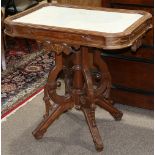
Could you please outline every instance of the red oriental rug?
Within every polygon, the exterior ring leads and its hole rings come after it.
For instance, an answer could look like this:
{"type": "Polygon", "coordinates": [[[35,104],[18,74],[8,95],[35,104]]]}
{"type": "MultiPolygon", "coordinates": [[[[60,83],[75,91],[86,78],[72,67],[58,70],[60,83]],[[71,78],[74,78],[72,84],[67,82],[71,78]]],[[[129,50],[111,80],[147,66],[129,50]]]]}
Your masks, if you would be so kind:
{"type": "Polygon", "coordinates": [[[1,117],[3,118],[33,96],[43,89],[43,87],[45,84],[48,74],[49,71],[53,68],[54,64],[54,55],[52,52],[48,53],[44,52],[43,50],[39,50],[39,49],[36,42],[32,40],[28,41],[31,46],[31,53],[28,49],[25,43],[25,39],[9,39],[8,48],[6,54],[7,68],[8,69],[2,72],[1,83],[1,117]]]}

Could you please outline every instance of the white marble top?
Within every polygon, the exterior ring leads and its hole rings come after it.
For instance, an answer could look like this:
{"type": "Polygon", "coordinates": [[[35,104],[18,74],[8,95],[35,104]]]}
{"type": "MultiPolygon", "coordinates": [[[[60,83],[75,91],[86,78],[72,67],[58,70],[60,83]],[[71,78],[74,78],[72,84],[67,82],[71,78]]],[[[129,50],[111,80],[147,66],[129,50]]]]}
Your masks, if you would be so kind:
{"type": "Polygon", "coordinates": [[[38,25],[54,26],[56,27],[67,28],[78,29],[94,31],[100,32],[113,33],[117,33],[122,32],[134,23],[143,16],[143,15],[136,13],[123,13],[104,11],[92,10],[82,9],[70,8],[54,6],[46,6],[31,13],[21,17],[14,20],[14,22],[24,23],[28,23],[38,25]]]}

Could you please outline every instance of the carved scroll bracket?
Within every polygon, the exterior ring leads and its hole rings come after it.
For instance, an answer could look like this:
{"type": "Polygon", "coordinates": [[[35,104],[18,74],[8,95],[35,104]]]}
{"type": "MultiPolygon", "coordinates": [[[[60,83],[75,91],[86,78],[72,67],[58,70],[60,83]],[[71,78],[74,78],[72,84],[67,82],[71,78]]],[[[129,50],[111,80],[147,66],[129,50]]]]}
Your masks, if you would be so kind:
{"type": "Polygon", "coordinates": [[[55,42],[48,40],[39,40],[37,41],[38,43],[41,47],[42,48],[46,51],[50,52],[51,51],[52,51],[59,55],[59,54],[64,53],[67,55],[68,55],[73,52],[75,51],[73,50],[79,48],[79,45],[77,48],[77,45],[73,46],[75,45],[71,45],[64,43],[55,42]]]}
{"type": "Polygon", "coordinates": [[[141,45],[142,47],[143,37],[141,37],[139,38],[135,41],[131,47],[131,50],[134,52],[136,52],[138,48],[140,48],[141,45]]]}

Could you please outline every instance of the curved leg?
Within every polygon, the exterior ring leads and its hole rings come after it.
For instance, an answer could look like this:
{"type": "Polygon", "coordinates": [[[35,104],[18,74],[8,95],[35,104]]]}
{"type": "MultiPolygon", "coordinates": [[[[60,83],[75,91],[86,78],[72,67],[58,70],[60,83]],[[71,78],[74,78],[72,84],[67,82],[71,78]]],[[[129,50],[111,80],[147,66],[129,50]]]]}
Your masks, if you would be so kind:
{"type": "Polygon", "coordinates": [[[63,75],[64,74],[65,89],[65,94],[71,94],[72,93],[71,86],[72,80],[71,82],[72,78],[72,71],[71,66],[73,66],[73,62],[71,61],[73,61],[73,57],[71,56],[74,54],[71,54],[67,56],[62,57],[64,58],[63,75]]]}
{"type": "Polygon", "coordinates": [[[115,120],[121,120],[121,119],[123,115],[123,113],[114,107],[113,108],[112,101],[109,100],[109,96],[111,87],[111,80],[110,73],[109,73],[107,65],[104,62],[100,55],[100,51],[96,51],[95,53],[94,51],[94,65],[99,68],[101,76],[101,81],[100,86],[97,90],[97,93],[96,100],[95,100],[97,104],[98,105],[106,110],[113,116],[115,120]]]}
{"type": "Polygon", "coordinates": [[[44,90],[44,98],[46,110],[46,112],[43,120],[33,132],[34,137],[37,139],[43,138],[42,137],[44,133],[45,133],[47,129],[55,119],[59,117],[62,113],[69,109],[70,109],[74,106],[73,103],[71,96],[61,96],[57,95],[56,90],[57,86],[56,81],[56,79],[59,73],[62,69],[62,54],[58,55],[56,55],[56,64],[52,71],[49,74],[48,78],[47,83],[44,90]],[[50,102],[50,100],[51,98],[53,102],[57,104],[54,105],[58,105],[56,107],[52,106],[50,102]],[[50,110],[52,110],[51,114],[49,116],[50,110]]]}
{"type": "Polygon", "coordinates": [[[57,84],[56,80],[58,75],[63,68],[62,54],[57,55],[56,53],[55,57],[56,61],[56,64],[52,71],[50,72],[48,77],[47,84],[47,89],[49,96],[52,100],[54,103],[58,103],[59,104],[65,101],[66,102],[72,101],[70,94],[68,94],[65,96],[61,96],[57,95],[56,91],[57,85],[57,84]]]}
{"type": "Polygon", "coordinates": [[[46,112],[44,116],[44,118],[48,117],[49,115],[50,110],[52,110],[52,104],[50,102],[50,98],[48,94],[47,85],[45,85],[44,90],[44,95],[43,99],[45,103],[46,112]]]}
{"type": "MultiPolygon", "coordinates": [[[[63,63],[64,61],[63,70],[64,77],[65,89],[65,95],[72,94],[72,88],[71,84],[72,76],[72,72],[71,68],[72,64],[72,55],[70,55],[62,57],[64,58],[63,63]]],[[[66,112],[69,110],[64,111],[66,112]]]]}
{"type": "Polygon", "coordinates": [[[100,85],[95,91],[96,96],[100,96],[102,93],[105,98],[109,98],[110,91],[111,87],[111,78],[108,68],[106,64],[101,57],[100,52],[101,51],[96,50],[94,53],[94,65],[99,69],[101,76],[100,85]]]}
{"type": "Polygon", "coordinates": [[[118,121],[121,120],[121,119],[123,115],[123,113],[117,109],[111,104],[109,102],[102,98],[102,99],[98,98],[99,99],[96,99],[97,106],[98,105],[102,108],[108,111],[114,118],[114,119],[118,121]]]}
{"type": "Polygon", "coordinates": [[[88,67],[89,67],[88,60],[87,62],[88,56],[88,48],[84,47],[82,47],[82,63],[83,73],[85,81],[86,87],[86,97],[83,97],[83,99],[81,109],[83,112],[87,121],[88,127],[89,125],[90,132],[92,136],[95,146],[97,151],[102,151],[103,149],[103,145],[101,137],[99,133],[99,131],[96,124],[95,117],[95,109],[94,94],[92,78],[91,73],[88,67]]]}
{"type": "Polygon", "coordinates": [[[93,82],[91,73],[89,67],[89,59],[88,59],[89,57],[88,52],[88,48],[86,47],[82,47],[82,67],[83,75],[85,80],[86,88],[86,92],[87,96],[90,100],[92,105],[95,105],[94,100],[94,95],[93,82]]]}
{"type": "Polygon", "coordinates": [[[91,134],[95,145],[97,151],[102,151],[103,149],[103,145],[101,137],[99,133],[99,131],[96,125],[95,116],[95,110],[93,110],[89,108],[82,108],[82,112],[83,111],[89,127],[90,131],[91,134]]]}
{"type": "Polygon", "coordinates": [[[45,103],[46,114],[45,112],[44,118],[48,117],[49,116],[49,112],[52,108],[52,106],[50,102],[50,98],[49,91],[51,88],[48,87],[52,84],[53,84],[52,90],[53,88],[55,91],[56,87],[56,83],[55,81],[59,72],[61,71],[62,67],[62,62],[60,62],[61,60],[62,55],[61,57],[61,55],[59,56],[56,55],[56,64],[54,68],[50,71],[48,78],[47,83],[44,88],[44,97],[43,99],[45,103]],[[55,83],[55,87],[54,85],[55,83]]]}
{"type": "Polygon", "coordinates": [[[57,107],[53,108],[52,113],[44,119],[43,120],[38,126],[32,133],[36,139],[41,139],[46,131],[47,131],[47,129],[60,115],[67,110],[73,107],[73,105],[72,107],[70,102],[68,103],[57,104],[57,107]]]}

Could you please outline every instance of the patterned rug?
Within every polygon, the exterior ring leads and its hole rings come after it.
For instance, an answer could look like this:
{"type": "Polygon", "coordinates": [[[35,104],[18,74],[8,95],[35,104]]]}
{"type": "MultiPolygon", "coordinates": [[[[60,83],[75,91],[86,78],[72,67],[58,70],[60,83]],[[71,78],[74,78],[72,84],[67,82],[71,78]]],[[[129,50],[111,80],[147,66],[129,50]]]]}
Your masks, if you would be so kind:
{"type": "Polygon", "coordinates": [[[48,53],[44,52],[43,50],[39,49],[36,42],[32,40],[28,40],[28,43],[31,47],[31,51],[28,50],[30,50],[25,43],[25,39],[9,39],[9,43],[7,49],[6,56],[7,66],[7,70],[2,72],[1,83],[1,109],[2,109],[1,113],[1,117],[5,117],[7,113],[19,105],[25,100],[45,85],[45,84],[49,70],[50,71],[54,65],[54,55],[52,52],[48,53]]]}

